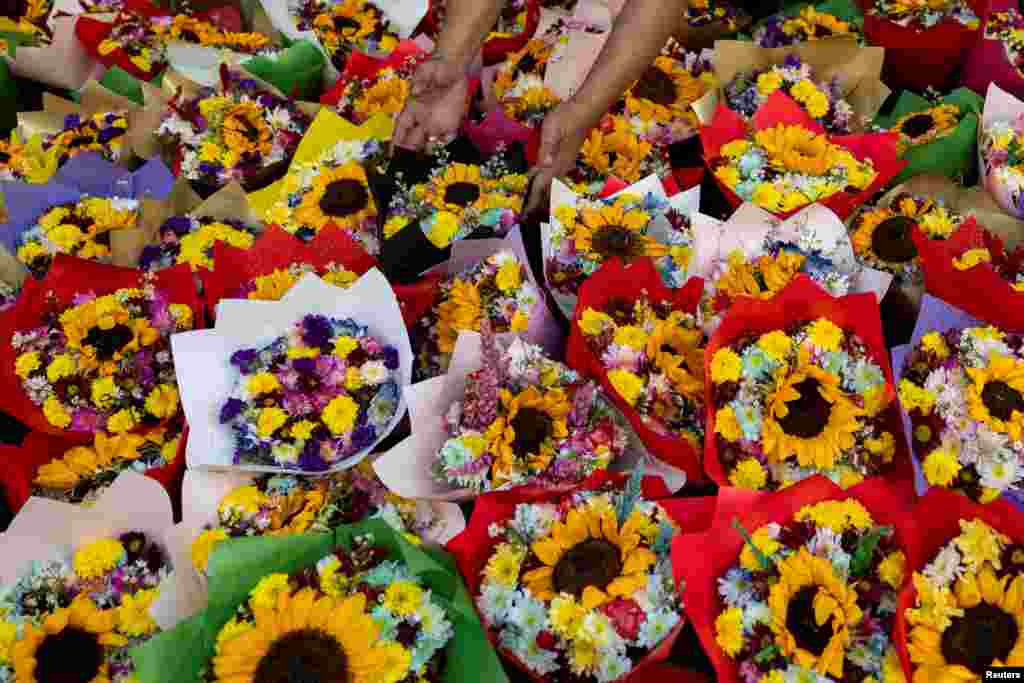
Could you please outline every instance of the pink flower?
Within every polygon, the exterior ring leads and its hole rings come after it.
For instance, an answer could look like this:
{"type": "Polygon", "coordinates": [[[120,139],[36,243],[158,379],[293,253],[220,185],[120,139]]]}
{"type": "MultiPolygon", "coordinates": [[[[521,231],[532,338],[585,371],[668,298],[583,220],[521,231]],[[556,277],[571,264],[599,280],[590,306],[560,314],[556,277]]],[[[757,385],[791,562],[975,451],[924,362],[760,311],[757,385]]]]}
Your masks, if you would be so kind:
{"type": "Polygon", "coordinates": [[[641,625],[644,620],[644,612],[637,603],[632,600],[619,598],[603,606],[601,610],[611,621],[617,632],[622,638],[632,641],[636,639],[641,625]]]}

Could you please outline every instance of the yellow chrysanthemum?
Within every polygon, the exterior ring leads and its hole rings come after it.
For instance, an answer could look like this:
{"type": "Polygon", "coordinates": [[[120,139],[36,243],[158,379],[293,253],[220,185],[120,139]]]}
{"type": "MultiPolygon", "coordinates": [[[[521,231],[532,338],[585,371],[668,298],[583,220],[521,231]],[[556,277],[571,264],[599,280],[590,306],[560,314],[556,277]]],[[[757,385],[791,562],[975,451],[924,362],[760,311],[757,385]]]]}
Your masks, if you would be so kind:
{"type": "MultiPolygon", "coordinates": [[[[758,490],[763,489],[767,482],[767,474],[764,468],[759,461],[753,458],[745,458],[737,463],[735,467],[729,475],[729,480],[732,485],[743,489],[758,490]]],[[[719,411],[719,420],[721,416],[721,411],[719,411]]]]}
{"type": "Polygon", "coordinates": [[[83,546],[76,550],[73,557],[73,565],[76,575],[83,580],[87,580],[103,576],[112,570],[125,560],[127,554],[124,547],[117,539],[104,538],[83,546]]]}

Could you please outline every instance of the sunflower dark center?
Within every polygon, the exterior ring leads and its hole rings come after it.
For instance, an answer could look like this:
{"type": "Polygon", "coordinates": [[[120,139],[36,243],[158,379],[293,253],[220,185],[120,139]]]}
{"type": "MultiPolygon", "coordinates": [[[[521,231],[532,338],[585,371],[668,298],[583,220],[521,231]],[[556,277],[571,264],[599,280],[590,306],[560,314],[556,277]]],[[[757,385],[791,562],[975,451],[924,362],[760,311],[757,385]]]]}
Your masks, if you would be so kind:
{"type": "Polygon", "coordinates": [[[987,382],[981,393],[982,401],[992,415],[1001,420],[1009,420],[1015,410],[1024,414],[1024,394],[1002,381],[996,380],[987,382]]]}
{"type": "Polygon", "coordinates": [[[626,261],[637,254],[639,244],[636,234],[622,226],[610,225],[602,228],[595,233],[592,240],[594,251],[607,257],[618,257],[626,261]]]}
{"type": "Polygon", "coordinates": [[[356,179],[341,179],[334,181],[327,185],[319,203],[320,208],[323,213],[330,216],[342,217],[355,214],[368,206],[369,195],[365,186],[356,179]]]}
{"type": "Polygon", "coordinates": [[[587,586],[591,586],[603,590],[621,573],[622,565],[618,548],[610,542],[603,539],[588,539],[568,550],[555,566],[553,576],[554,587],[557,592],[564,592],[579,597],[587,586]]]}
{"type": "Polygon", "coordinates": [[[617,324],[628,324],[632,319],[634,308],[633,303],[623,298],[613,297],[608,302],[606,307],[607,313],[617,324]]]}
{"type": "Polygon", "coordinates": [[[87,135],[78,135],[73,138],[68,142],[67,147],[72,148],[91,144],[94,140],[93,136],[87,135]]]}
{"type": "Polygon", "coordinates": [[[546,440],[551,433],[553,422],[551,417],[544,412],[533,408],[527,407],[518,409],[516,416],[512,419],[511,424],[515,431],[515,437],[512,447],[515,453],[522,457],[539,452],[541,444],[546,440]]]}
{"type": "Polygon", "coordinates": [[[341,32],[348,31],[358,31],[361,27],[360,23],[351,17],[337,17],[334,22],[337,30],[341,32]]]}
{"type": "Polygon", "coordinates": [[[445,189],[445,202],[451,204],[463,207],[473,204],[480,196],[480,187],[473,182],[454,182],[445,189]]]}
{"type": "Polygon", "coordinates": [[[830,621],[820,626],[816,622],[813,604],[818,588],[814,586],[808,586],[801,589],[791,598],[787,609],[786,622],[786,628],[794,637],[799,647],[815,655],[820,655],[828,644],[832,636],[832,630],[830,621]]]}
{"type": "Polygon", "coordinates": [[[665,343],[660,346],[659,350],[661,353],[672,354],[677,354],[678,356],[678,351],[673,347],[669,344],[665,343]]]}
{"type": "Polygon", "coordinates": [[[537,66],[538,62],[536,58],[531,54],[525,54],[519,61],[516,66],[516,70],[521,74],[530,73],[537,66]]]}
{"type": "Polygon", "coordinates": [[[915,222],[907,216],[893,216],[881,222],[873,232],[871,246],[873,251],[882,260],[892,263],[905,263],[914,259],[917,255],[917,251],[912,239],[911,235],[915,222]]]}
{"type": "Polygon", "coordinates": [[[668,107],[675,103],[678,95],[676,85],[672,78],[661,69],[651,65],[639,80],[634,89],[634,93],[638,98],[645,99],[660,105],[668,107]]]}
{"type": "Polygon", "coordinates": [[[801,395],[798,399],[787,403],[788,412],[786,416],[778,421],[784,432],[789,435],[804,439],[810,439],[816,437],[822,433],[828,423],[831,414],[832,406],[819,392],[820,384],[816,379],[808,378],[795,385],[794,389],[801,395]]]}
{"type": "Polygon", "coordinates": [[[954,617],[949,627],[942,633],[941,650],[947,664],[963,666],[979,675],[996,660],[1004,661],[1015,645],[1019,634],[1015,617],[993,605],[983,602],[975,606],[967,609],[962,617],[954,617]]]}
{"type": "Polygon", "coordinates": [[[7,163],[11,160],[11,155],[8,153],[4,152],[0,152],[0,163],[7,163]]]}
{"type": "Polygon", "coordinates": [[[277,639],[259,662],[253,677],[254,683],[346,683],[348,679],[347,660],[343,649],[336,639],[328,634],[316,629],[305,629],[291,632],[277,639]]]}
{"type": "Polygon", "coordinates": [[[257,142],[260,138],[260,130],[248,117],[243,115],[234,117],[236,131],[243,136],[248,142],[257,142]]]}
{"type": "Polygon", "coordinates": [[[103,652],[96,635],[69,625],[59,633],[46,636],[36,652],[36,661],[35,680],[41,683],[90,683],[100,671],[103,661],[103,652]]]}
{"type": "Polygon", "coordinates": [[[833,35],[832,31],[829,27],[819,24],[814,27],[813,33],[819,37],[827,37],[833,35]]]}
{"type": "Polygon", "coordinates": [[[901,127],[901,132],[911,138],[915,139],[924,135],[930,131],[935,125],[935,119],[929,114],[923,113],[912,116],[903,123],[901,127]]]}
{"type": "Polygon", "coordinates": [[[98,327],[93,327],[83,340],[85,344],[96,349],[96,355],[99,360],[109,360],[135,337],[128,326],[118,323],[108,330],[104,330],[98,327]]]}

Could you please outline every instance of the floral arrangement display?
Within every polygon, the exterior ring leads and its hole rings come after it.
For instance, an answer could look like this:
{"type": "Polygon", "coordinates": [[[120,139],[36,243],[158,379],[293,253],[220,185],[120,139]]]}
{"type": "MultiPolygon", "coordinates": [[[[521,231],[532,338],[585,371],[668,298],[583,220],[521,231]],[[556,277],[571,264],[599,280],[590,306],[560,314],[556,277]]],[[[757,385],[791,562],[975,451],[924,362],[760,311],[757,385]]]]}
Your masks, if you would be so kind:
{"type": "Polygon", "coordinates": [[[330,60],[338,70],[343,70],[350,54],[355,50],[371,54],[390,53],[399,45],[400,37],[386,14],[369,0],[305,0],[289,9],[294,13],[300,31],[312,31],[326,51],[330,60]]]}
{"type": "MultiPolygon", "coordinates": [[[[423,58],[421,53],[404,58],[401,62],[374,71],[372,75],[366,77],[356,74],[343,78],[344,82],[332,102],[327,102],[325,95],[322,101],[332,104],[340,115],[347,120],[357,125],[365,124],[371,117],[382,115],[393,118],[403,111],[410,91],[409,79],[415,66],[419,64],[423,58]]],[[[351,59],[346,71],[351,69],[351,59]]]]}
{"type": "Polygon", "coordinates": [[[782,92],[774,92],[755,114],[749,128],[741,115],[720,105],[711,124],[702,129],[701,136],[706,162],[732,205],[736,206],[742,201],[750,201],[771,212],[784,217],[813,202],[822,203],[844,219],[902,169],[904,163],[897,160],[895,136],[890,134],[867,134],[832,137],[794,101],[782,92]]]}
{"type": "Polygon", "coordinates": [[[859,8],[848,0],[834,0],[817,6],[808,4],[794,7],[792,11],[779,13],[768,17],[754,32],[752,41],[764,48],[776,48],[841,36],[852,36],[862,41],[863,16],[859,8]]]}
{"type": "Polygon", "coordinates": [[[190,180],[201,196],[208,196],[232,180],[239,181],[247,191],[257,190],[282,176],[311,119],[296,103],[264,88],[255,80],[225,67],[221,69],[221,84],[219,88],[202,87],[192,97],[182,91],[173,98],[157,132],[162,142],[176,149],[175,172],[190,180]]]}
{"type": "Polygon", "coordinates": [[[708,499],[667,499],[662,480],[636,472],[626,483],[605,473],[593,477],[571,494],[531,495],[513,492],[487,495],[478,499],[468,528],[449,543],[494,643],[509,660],[535,680],[619,681],[638,676],[666,657],[683,624],[683,593],[673,580],[670,554],[671,538],[681,530],[699,530],[708,516],[708,499]]]}
{"type": "Polygon", "coordinates": [[[492,649],[486,644],[484,634],[450,558],[441,551],[428,552],[413,546],[381,520],[371,520],[325,533],[278,537],[229,539],[217,545],[210,559],[209,600],[207,608],[175,629],[159,635],[132,653],[141,680],[162,683],[185,680],[226,681],[237,675],[252,677],[258,674],[279,677],[298,673],[322,680],[348,680],[354,683],[459,680],[509,681],[492,649]]]}
{"type": "Polygon", "coordinates": [[[531,38],[522,48],[510,54],[497,69],[493,85],[494,94],[503,111],[510,119],[531,127],[538,125],[551,110],[559,103],[559,99],[545,83],[546,65],[555,53],[559,43],[557,30],[553,30],[544,36],[531,38]]]}
{"type": "Polygon", "coordinates": [[[214,244],[218,242],[226,242],[232,246],[245,249],[252,245],[254,238],[254,231],[243,222],[238,220],[230,220],[223,221],[204,216],[175,216],[165,222],[160,228],[160,243],[156,245],[146,245],[140,259],[140,266],[143,270],[150,271],[158,270],[179,263],[186,263],[194,270],[200,267],[212,268],[213,262],[211,257],[214,244]]]}
{"type": "Polygon", "coordinates": [[[844,487],[852,486],[869,477],[888,476],[902,483],[910,482],[909,463],[904,442],[899,439],[894,384],[879,326],[875,296],[859,294],[833,299],[806,278],[798,278],[771,301],[744,300],[736,303],[708,344],[706,373],[709,420],[706,432],[705,465],[711,478],[740,488],[773,490],[820,473],[844,487]]]}
{"type": "Polygon", "coordinates": [[[119,161],[128,150],[124,149],[125,135],[129,126],[124,112],[102,112],[87,116],[72,113],[65,117],[63,129],[51,135],[44,136],[42,145],[44,153],[50,154],[57,158],[57,166],[62,166],[71,158],[85,152],[99,152],[105,159],[115,162],[119,161]]]}
{"type": "Polygon", "coordinates": [[[962,84],[977,93],[985,93],[990,83],[995,83],[1004,90],[1018,97],[1023,94],[1024,76],[1024,16],[1018,3],[1011,0],[991,0],[986,4],[987,14],[983,18],[983,29],[980,38],[968,52],[962,68],[962,84]]]}
{"type": "Polygon", "coordinates": [[[979,168],[984,186],[1004,211],[1017,218],[1024,218],[1024,173],[1021,169],[1020,156],[1024,147],[1024,104],[992,83],[989,87],[985,101],[978,143],[979,168]]]}
{"type": "Polygon", "coordinates": [[[1006,11],[992,12],[987,17],[983,36],[985,40],[997,40],[1001,41],[1005,49],[1007,61],[1020,71],[1024,63],[1024,15],[1017,9],[1011,8],[1006,11]]]}
{"type": "Polygon", "coordinates": [[[695,242],[690,217],[699,207],[699,190],[678,193],[669,199],[658,179],[650,177],[611,196],[601,198],[575,193],[559,180],[553,182],[551,194],[551,219],[542,228],[545,277],[553,296],[567,317],[574,311],[580,286],[607,262],[616,259],[628,262],[645,256],[653,258],[666,283],[674,287],[682,286],[686,281],[695,242]]]}
{"type": "Polygon", "coordinates": [[[892,630],[896,615],[896,599],[907,578],[915,527],[902,500],[884,482],[876,481],[845,492],[819,476],[773,494],[727,490],[720,494],[711,526],[705,533],[677,535],[672,552],[677,580],[686,584],[686,611],[715,668],[716,678],[724,683],[743,681],[902,681],[900,660],[892,630]],[[705,562],[691,561],[700,555],[705,562]]]}

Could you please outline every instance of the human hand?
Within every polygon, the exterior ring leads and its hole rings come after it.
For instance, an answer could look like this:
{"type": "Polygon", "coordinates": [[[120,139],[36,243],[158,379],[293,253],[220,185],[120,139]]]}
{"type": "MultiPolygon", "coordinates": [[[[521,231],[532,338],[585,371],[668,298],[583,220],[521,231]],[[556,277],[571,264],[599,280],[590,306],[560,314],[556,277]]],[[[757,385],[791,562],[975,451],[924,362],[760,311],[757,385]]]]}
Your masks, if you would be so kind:
{"type": "Polygon", "coordinates": [[[530,213],[539,207],[548,197],[552,180],[557,177],[566,175],[574,166],[579,152],[591,129],[597,123],[575,102],[571,100],[562,103],[545,117],[542,127],[537,167],[531,173],[531,189],[526,205],[525,213],[530,213]]]}
{"type": "Polygon", "coordinates": [[[456,133],[466,113],[468,97],[468,84],[465,62],[436,53],[418,66],[411,79],[410,93],[404,109],[396,120],[393,143],[398,146],[419,151],[430,139],[449,138],[456,133]]]}

